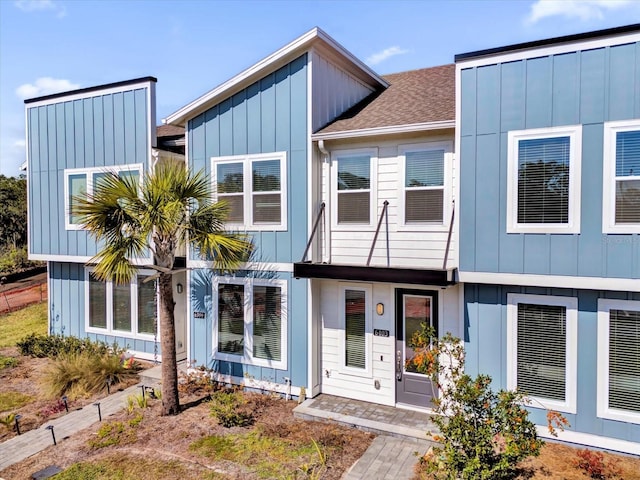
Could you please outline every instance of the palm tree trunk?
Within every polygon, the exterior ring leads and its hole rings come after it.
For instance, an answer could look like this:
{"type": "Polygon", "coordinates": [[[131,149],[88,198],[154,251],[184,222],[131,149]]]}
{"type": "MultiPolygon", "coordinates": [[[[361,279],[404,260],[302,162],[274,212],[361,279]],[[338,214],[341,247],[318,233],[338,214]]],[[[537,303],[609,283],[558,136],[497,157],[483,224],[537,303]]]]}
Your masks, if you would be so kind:
{"type": "Polygon", "coordinates": [[[175,303],[173,298],[172,279],[172,275],[163,273],[159,276],[160,302],[160,329],[161,343],[162,365],[161,369],[162,375],[162,415],[175,415],[179,413],[178,383],[177,366],[175,343],[175,332],[174,311],[175,303]]]}

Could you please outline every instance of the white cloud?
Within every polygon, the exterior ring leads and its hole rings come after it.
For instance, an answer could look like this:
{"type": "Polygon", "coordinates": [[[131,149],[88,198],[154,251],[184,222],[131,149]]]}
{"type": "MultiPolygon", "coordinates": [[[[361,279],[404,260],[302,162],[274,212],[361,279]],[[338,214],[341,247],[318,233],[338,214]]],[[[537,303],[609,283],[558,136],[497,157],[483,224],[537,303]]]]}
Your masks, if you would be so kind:
{"type": "Polygon", "coordinates": [[[49,77],[40,77],[33,84],[29,83],[21,85],[15,91],[16,95],[22,99],[30,98],[52,94],[60,92],[78,89],[80,85],[71,82],[65,79],[56,79],[49,77]]]}
{"type": "Polygon", "coordinates": [[[376,65],[384,61],[393,56],[398,55],[404,54],[409,52],[409,50],[403,49],[397,46],[392,46],[381,51],[373,54],[366,58],[365,62],[370,65],[376,65]]]}
{"type": "Polygon", "coordinates": [[[533,24],[547,17],[560,16],[572,19],[576,18],[582,21],[585,21],[594,19],[598,20],[603,19],[606,12],[627,7],[633,4],[633,0],[538,0],[531,5],[531,9],[525,23],[533,24]]]}
{"type": "Polygon", "coordinates": [[[62,18],[66,16],[66,8],[62,5],[51,0],[16,0],[14,3],[16,7],[25,12],[28,13],[39,11],[51,11],[55,13],[58,18],[62,18]]]}

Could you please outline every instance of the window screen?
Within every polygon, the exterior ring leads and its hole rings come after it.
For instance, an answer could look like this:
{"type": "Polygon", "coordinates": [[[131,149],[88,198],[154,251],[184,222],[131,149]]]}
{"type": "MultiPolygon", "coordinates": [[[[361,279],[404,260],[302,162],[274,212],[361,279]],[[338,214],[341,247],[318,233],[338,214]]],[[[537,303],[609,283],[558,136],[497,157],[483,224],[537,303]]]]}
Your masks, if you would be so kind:
{"type": "Polygon", "coordinates": [[[610,313],[609,330],[609,407],[640,412],[640,311],[616,310],[611,309],[610,313]]]}
{"type": "Polygon", "coordinates": [[[282,330],[281,305],[281,288],[268,286],[254,286],[253,291],[253,315],[254,319],[253,332],[253,357],[277,361],[281,361],[281,336],[282,330]]]}
{"type": "Polygon", "coordinates": [[[345,366],[363,369],[366,369],[366,347],[365,330],[366,326],[365,305],[365,292],[358,290],[352,290],[346,289],[345,294],[345,366]]]}

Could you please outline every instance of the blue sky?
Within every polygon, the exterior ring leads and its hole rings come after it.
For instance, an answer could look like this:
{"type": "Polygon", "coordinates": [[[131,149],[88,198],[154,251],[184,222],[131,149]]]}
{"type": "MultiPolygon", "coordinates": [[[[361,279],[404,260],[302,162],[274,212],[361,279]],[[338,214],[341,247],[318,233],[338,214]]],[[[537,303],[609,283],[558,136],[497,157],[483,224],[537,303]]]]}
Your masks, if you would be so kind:
{"type": "Polygon", "coordinates": [[[454,54],[640,22],[640,0],[620,0],[382,1],[291,1],[118,0],[0,0],[0,173],[11,177],[19,174],[19,165],[25,161],[24,99],[58,92],[147,76],[158,77],[157,92],[158,121],[317,25],[380,74],[452,63],[454,54]]]}

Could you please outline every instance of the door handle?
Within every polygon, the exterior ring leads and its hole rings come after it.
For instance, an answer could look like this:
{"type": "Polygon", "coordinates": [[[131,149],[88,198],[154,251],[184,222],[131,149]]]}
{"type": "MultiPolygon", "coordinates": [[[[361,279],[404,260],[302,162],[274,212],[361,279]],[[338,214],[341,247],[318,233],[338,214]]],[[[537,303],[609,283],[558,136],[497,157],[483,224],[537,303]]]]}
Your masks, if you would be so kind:
{"type": "Polygon", "coordinates": [[[401,381],[402,379],[402,354],[401,350],[398,350],[396,356],[396,377],[397,381],[401,381]]]}

